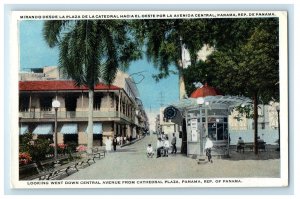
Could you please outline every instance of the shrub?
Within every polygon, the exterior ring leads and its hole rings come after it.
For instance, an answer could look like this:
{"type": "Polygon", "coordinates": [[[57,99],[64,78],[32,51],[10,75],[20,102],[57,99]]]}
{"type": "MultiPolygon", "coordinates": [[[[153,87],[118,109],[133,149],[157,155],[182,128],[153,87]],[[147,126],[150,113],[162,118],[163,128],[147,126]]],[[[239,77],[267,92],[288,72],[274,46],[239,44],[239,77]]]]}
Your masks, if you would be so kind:
{"type": "Polygon", "coordinates": [[[87,149],[88,148],[84,145],[79,145],[76,149],[77,153],[78,152],[86,151],[87,149]]]}
{"type": "Polygon", "coordinates": [[[19,164],[21,165],[25,165],[29,164],[32,160],[32,158],[28,152],[22,152],[20,153],[19,154],[19,164]]]}
{"type": "Polygon", "coordinates": [[[51,140],[49,139],[43,138],[39,138],[35,140],[32,139],[32,133],[29,132],[20,137],[20,143],[19,152],[21,153],[26,152],[32,157],[32,161],[35,162],[37,162],[46,159],[46,155],[51,154],[53,154],[53,150],[51,146],[50,148],[49,145],[51,142],[51,140]]]}

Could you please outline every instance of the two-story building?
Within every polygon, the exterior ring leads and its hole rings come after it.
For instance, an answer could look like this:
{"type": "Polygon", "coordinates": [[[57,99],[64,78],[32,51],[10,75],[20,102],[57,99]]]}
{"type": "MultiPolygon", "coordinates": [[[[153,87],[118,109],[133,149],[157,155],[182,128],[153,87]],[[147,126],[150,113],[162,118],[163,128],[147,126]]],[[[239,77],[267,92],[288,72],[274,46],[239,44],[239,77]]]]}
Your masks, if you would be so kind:
{"type": "MultiPolygon", "coordinates": [[[[75,142],[79,144],[87,144],[88,106],[88,88],[83,86],[79,87],[75,87],[73,80],[63,80],[58,78],[54,80],[45,80],[45,78],[39,79],[29,80],[28,74],[26,74],[26,81],[19,81],[19,109],[20,135],[30,131],[36,136],[42,136],[52,138],[54,129],[55,112],[51,102],[55,99],[59,101],[60,105],[57,116],[58,124],[57,133],[58,131],[58,143],[62,143],[75,142]]],[[[145,122],[136,119],[141,117],[147,120],[145,112],[136,100],[138,93],[136,86],[127,74],[118,71],[117,77],[113,85],[97,84],[94,89],[93,129],[94,139],[94,145],[99,145],[104,136],[119,136],[136,138],[138,134],[143,133],[139,129],[143,128],[146,129],[145,122]]],[[[34,77],[38,76],[35,73],[34,77]]],[[[47,75],[40,75],[44,77],[47,75]]]]}

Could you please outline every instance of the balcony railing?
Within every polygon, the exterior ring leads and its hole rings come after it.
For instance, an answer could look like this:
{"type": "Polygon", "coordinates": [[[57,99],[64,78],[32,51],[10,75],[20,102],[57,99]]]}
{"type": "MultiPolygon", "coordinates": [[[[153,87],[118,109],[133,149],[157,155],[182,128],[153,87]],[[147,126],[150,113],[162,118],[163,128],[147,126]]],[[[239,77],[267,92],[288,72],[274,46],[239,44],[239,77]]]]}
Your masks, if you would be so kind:
{"type": "MultiPolygon", "coordinates": [[[[55,112],[53,111],[35,111],[33,112],[19,112],[19,116],[20,118],[29,119],[54,119],[55,117],[55,112]]],[[[59,119],[78,118],[88,118],[89,111],[58,111],[57,114],[57,118],[59,119]]],[[[93,115],[94,118],[119,118],[119,114],[117,111],[108,111],[104,112],[102,111],[98,111],[94,110],[93,115]]],[[[131,118],[121,113],[120,115],[120,119],[121,118],[129,122],[134,123],[134,119],[131,118]]]]}

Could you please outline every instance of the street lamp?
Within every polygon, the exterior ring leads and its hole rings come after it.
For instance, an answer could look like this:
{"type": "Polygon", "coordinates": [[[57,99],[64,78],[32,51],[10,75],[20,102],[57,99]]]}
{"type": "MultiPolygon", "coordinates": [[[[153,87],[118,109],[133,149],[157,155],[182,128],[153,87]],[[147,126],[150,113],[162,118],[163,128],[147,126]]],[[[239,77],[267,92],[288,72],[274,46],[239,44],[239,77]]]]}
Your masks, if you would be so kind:
{"type": "Polygon", "coordinates": [[[199,104],[200,114],[199,116],[200,120],[200,130],[199,128],[200,132],[200,155],[203,155],[204,142],[203,141],[203,134],[202,119],[202,110],[201,108],[205,101],[203,97],[199,97],[198,99],[197,97],[197,101],[196,99],[198,106],[199,104]]]}
{"type": "Polygon", "coordinates": [[[59,101],[55,99],[52,103],[52,106],[55,110],[55,124],[54,139],[54,157],[56,161],[57,159],[57,113],[59,106],[60,108],[60,103],[59,101]]]}
{"type": "Polygon", "coordinates": [[[278,149],[276,150],[280,151],[280,105],[277,105],[276,108],[278,119],[278,149]]]}

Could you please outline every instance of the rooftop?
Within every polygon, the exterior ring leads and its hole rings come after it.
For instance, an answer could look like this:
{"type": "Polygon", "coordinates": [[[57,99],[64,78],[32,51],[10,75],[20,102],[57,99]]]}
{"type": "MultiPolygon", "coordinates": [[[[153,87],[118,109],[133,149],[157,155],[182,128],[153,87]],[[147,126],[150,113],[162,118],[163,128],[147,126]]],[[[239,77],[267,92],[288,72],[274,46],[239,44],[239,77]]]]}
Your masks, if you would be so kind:
{"type": "Polygon", "coordinates": [[[210,86],[207,83],[203,86],[198,88],[194,91],[193,92],[190,97],[193,98],[203,97],[210,96],[214,96],[221,95],[221,93],[216,89],[210,86]]]}
{"type": "MultiPolygon", "coordinates": [[[[48,81],[19,81],[19,90],[22,91],[47,91],[66,90],[88,90],[88,87],[86,86],[82,86],[78,87],[76,86],[74,81],[68,80],[56,80],[52,81],[46,80],[48,81]]],[[[100,83],[93,88],[96,90],[119,90],[122,89],[118,87],[113,85],[108,85],[100,83]]]]}

